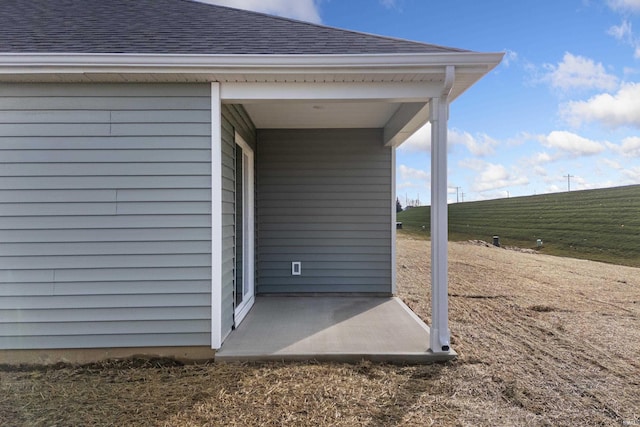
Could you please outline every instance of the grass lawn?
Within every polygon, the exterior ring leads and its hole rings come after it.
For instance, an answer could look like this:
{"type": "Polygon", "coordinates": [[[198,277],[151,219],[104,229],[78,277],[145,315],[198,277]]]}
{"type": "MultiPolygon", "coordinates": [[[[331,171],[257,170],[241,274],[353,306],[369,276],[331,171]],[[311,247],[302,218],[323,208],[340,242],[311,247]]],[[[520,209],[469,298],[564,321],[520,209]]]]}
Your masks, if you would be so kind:
{"type": "MultiPolygon", "coordinates": [[[[498,235],[502,244],[537,249],[537,239],[542,240],[543,244],[539,251],[545,254],[586,259],[631,266],[640,266],[640,185],[606,189],[579,191],[474,202],[449,204],[449,236],[452,241],[474,240],[478,239],[491,242],[494,235],[498,235]]],[[[417,207],[398,213],[398,220],[403,223],[404,233],[429,235],[430,207],[417,207]]]]}

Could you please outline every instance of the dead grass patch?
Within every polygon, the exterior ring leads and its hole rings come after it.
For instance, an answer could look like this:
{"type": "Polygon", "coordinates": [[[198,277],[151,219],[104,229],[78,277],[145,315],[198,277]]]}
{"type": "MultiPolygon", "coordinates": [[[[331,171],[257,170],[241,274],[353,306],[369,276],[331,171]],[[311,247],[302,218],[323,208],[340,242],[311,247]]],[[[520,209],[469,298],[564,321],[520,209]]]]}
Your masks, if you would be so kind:
{"type": "MultiPolygon", "coordinates": [[[[50,367],[7,367],[0,371],[0,425],[28,425],[245,426],[262,425],[307,426],[456,425],[465,426],[535,425],[616,425],[640,423],[639,377],[640,367],[640,271],[636,269],[455,243],[450,246],[450,322],[454,348],[461,356],[454,362],[424,366],[397,366],[365,362],[354,365],[327,363],[264,363],[184,365],[169,359],[138,359],[78,366],[62,365],[50,367]]],[[[428,241],[404,238],[398,240],[398,285],[400,296],[422,319],[429,320],[429,262],[428,241]]]]}

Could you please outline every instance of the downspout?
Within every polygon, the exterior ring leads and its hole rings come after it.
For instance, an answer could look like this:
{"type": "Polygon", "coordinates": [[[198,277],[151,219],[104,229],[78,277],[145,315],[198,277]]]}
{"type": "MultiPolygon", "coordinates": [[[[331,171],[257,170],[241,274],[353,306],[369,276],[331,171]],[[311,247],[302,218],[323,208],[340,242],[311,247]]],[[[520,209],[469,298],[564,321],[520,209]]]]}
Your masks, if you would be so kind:
{"type": "Polygon", "coordinates": [[[445,69],[445,78],[441,95],[441,100],[442,98],[446,102],[451,92],[453,85],[455,81],[455,66],[451,65],[447,65],[445,69]]]}
{"type": "Polygon", "coordinates": [[[431,99],[430,117],[432,137],[431,152],[431,279],[432,301],[432,317],[430,335],[430,348],[433,353],[450,353],[450,333],[448,325],[448,213],[447,198],[447,126],[449,110],[449,103],[448,99],[455,80],[455,67],[450,65],[445,68],[445,77],[440,97],[431,99]]]}

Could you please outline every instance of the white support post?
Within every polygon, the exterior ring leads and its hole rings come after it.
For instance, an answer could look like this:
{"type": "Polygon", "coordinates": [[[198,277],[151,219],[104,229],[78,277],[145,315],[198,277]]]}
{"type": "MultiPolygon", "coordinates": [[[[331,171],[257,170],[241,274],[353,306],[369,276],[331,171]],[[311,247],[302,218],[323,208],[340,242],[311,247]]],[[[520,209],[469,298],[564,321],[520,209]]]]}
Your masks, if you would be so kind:
{"type": "Polygon", "coordinates": [[[447,167],[447,103],[438,98],[434,98],[431,102],[431,129],[432,134],[431,147],[431,271],[432,317],[430,335],[430,347],[433,353],[449,352],[448,307],[448,244],[447,167]]]}
{"type": "Polygon", "coordinates": [[[448,325],[448,218],[447,191],[447,127],[449,107],[448,96],[453,84],[454,74],[454,67],[447,67],[447,74],[442,96],[431,100],[430,118],[431,126],[431,279],[432,301],[432,314],[430,334],[430,350],[435,353],[448,353],[450,349],[450,333],[448,325]]]}

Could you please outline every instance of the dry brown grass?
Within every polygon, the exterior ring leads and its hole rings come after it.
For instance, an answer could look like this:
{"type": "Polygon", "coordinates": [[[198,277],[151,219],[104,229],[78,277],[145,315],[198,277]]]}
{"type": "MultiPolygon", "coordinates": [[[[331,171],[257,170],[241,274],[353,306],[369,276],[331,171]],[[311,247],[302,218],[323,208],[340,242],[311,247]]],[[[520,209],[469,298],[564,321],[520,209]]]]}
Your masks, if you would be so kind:
{"type": "MultiPolygon", "coordinates": [[[[183,366],[169,360],[108,362],[94,365],[0,370],[0,425],[156,425],[161,426],[346,425],[611,425],[640,423],[640,270],[563,258],[548,257],[468,244],[450,244],[450,313],[453,347],[461,355],[455,362],[425,366],[396,366],[363,362],[357,365],[314,363],[215,364],[183,366]]],[[[429,279],[428,242],[401,237],[398,243],[398,278],[400,295],[423,319],[429,319],[429,279]]]]}
{"type": "MultiPolygon", "coordinates": [[[[640,421],[640,270],[632,268],[572,259],[530,254],[476,245],[455,243],[450,245],[450,317],[455,349],[461,354],[450,373],[450,379],[458,391],[450,400],[460,424],[503,425],[619,425],[640,421]]],[[[429,251],[424,240],[399,239],[399,283],[412,285],[401,287],[401,297],[424,318],[429,315],[428,293],[429,251]]]]}

